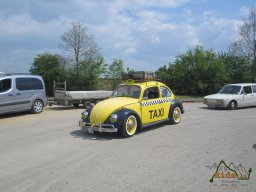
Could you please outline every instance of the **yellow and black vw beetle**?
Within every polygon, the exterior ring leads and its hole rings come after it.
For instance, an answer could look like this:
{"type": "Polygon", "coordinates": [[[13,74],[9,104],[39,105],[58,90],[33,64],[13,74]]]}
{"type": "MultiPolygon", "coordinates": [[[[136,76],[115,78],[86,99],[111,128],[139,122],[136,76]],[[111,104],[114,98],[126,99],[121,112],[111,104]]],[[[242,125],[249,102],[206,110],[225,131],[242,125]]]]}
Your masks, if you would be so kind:
{"type": "Polygon", "coordinates": [[[143,128],[166,121],[169,121],[173,124],[178,124],[181,119],[181,114],[184,113],[182,102],[176,99],[176,97],[166,85],[152,79],[155,77],[154,73],[146,72],[132,72],[124,75],[124,78],[128,79],[126,83],[119,85],[113,92],[112,97],[98,103],[94,107],[86,109],[82,114],[82,117],[79,124],[82,129],[87,129],[89,133],[94,133],[95,131],[102,132],[120,132],[125,137],[129,137],[133,136],[138,128],[143,128]]]}

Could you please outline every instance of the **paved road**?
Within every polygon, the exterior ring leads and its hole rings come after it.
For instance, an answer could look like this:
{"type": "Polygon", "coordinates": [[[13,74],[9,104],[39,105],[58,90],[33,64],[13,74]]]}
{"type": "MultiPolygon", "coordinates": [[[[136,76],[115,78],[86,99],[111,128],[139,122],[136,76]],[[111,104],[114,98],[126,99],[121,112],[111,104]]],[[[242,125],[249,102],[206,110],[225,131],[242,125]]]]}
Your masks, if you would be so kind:
{"type": "Polygon", "coordinates": [[[252,191],[256,189],[256,108],[249,108],[232,111],[222,110],[209,110],[200,103],[185,103],[186,112],[183,116],[181,124],[173,126],[164,124],[143,130],[131,138],[125,139],[115,134],[102,134],[90,135],[79,130],[78,123],[82,109],[77,109],[62,107],[55,107],[47,108],[43,113],[36,115],[25,113],[1,116],[0,121],[0,191],[7,192],[57,192],[62,191],[69,192],[73,191],[90,192],[123,192],[144,191],[148,192],[185,191],[201,192],[214,191],[209,181],[213,171],[208,167],[223,160],[227,163],[233,162],[237,165],[242,163],[243,167],[254,169],[246,186],[241,187],[238,191],[252,191]]]}

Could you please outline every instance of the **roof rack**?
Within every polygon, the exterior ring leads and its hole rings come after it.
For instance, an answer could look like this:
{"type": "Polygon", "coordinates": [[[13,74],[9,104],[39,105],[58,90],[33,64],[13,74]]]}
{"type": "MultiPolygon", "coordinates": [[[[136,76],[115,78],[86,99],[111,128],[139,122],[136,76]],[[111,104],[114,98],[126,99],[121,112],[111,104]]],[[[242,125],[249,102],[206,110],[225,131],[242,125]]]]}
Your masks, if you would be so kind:
{"type": "Polygon", "coordinates": [[[0,77],[3,77],[15,75],[32,75],[29,73],[6,73],[0,72],[0,77]]]}
{"type": "Polygon", "coordinates": [[[32,75],[29,73],[0,73],[0,75],[1,77],[15,75],[32,75]]]}
{"type": "Polygon", "coordinates": [[[122,79],[125,80],[132,79],[138,81],[144,81],[155,80],[156,78],[156,74],[154,72],[146,71],[135,71],[137,72],[133,72],[123,73],[122,75],[122,79]]]}
{"type": "Polygon", "coordinates": [[[7,76],[14,75],[32,75],[29,73],[6,73],[7,76]]]}
{"type": "Polygon", "coordinates": [[[154,73],[156,72],[146,71],[135,71],[137,72],[132,72],[124,73],[122,74],[122,78],[123,80],[127,80],[129,82],[141,82],[156,81],[164,83],[166,82],[161,78],[154,73]]]}

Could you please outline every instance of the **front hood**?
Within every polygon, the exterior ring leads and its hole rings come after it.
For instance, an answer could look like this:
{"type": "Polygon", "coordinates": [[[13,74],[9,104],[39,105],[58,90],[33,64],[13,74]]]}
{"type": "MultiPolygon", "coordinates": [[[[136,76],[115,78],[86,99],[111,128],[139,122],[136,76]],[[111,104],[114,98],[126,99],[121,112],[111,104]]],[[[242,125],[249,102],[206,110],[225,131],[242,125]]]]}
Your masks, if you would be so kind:
{"type": "Polygon", "coordinates": [[[203,97],[206,99],[225,99],[223,100],[228,99],[233,99],[234,97],[234,95],[232,94],[226,94],[216,93],[218,94],[214,94],[203,97]]]}
{"type": "Polygon", "coordinates": [[[93,108],[91,112],[90,118],[90,122],[91,124],[95,124],[104,123],[109,116],[114,112],[126,106],[131,104],[138,103],[138,99],[131,98],[125,97],[114,97],[116,98],[112,98],[104,100],[96,104],[93,108]]]}

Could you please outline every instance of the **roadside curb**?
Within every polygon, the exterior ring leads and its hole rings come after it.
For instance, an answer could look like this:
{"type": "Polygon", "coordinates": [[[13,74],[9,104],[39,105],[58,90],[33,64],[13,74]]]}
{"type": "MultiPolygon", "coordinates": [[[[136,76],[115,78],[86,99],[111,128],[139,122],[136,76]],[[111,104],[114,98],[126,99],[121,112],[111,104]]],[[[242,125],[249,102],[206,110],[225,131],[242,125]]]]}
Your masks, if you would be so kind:
{"type": "Polygon", "coordinates": [[[203,98],[188,98],[186,99],[179,99],[184,103],[195,102],[202,103],[203,102],[203,98]]]}

